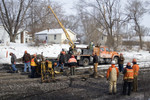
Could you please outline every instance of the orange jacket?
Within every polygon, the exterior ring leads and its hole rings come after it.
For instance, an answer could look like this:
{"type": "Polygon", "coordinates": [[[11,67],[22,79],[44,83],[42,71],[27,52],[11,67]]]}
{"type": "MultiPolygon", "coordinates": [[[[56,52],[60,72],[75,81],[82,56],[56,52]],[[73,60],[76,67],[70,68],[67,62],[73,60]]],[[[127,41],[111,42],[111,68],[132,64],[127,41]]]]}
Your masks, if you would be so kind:
{"type": "Polygon", "coordinates": [[[31,66],[37,66],[37,65],[34,60],[36,58],[32,58],[31,61],[31,66]]]}
{"type": "Polygon", "coordinates": [[[133,79],[134,73],[133,74],[133,69],[130,69],[126,68],[126,73],[124,75],[124,80],[133,79]]]}
{"type": "Polygon", "coordinates": [[[107,75],[107,80],[110,76],[110,74],[112,70],[112,68],[115,68],[117,73],[117,78],[119,76],[119,72],[118,68],[114,65],[112,65],[112,66],[108,68],[107,73],[106,77],[107,75]]]}
{"type": "Polygon", "coordinates": [[[68,61],[68,63],[75,62],[77,63],[77,60],[74,58],[70,58],[68,61]]]}
{"type": "Polygon", "coordinates": [[[138,76],[139,69],[139,65],[135,64],[132,66],[133,70],[134,76],[138,76]]]}

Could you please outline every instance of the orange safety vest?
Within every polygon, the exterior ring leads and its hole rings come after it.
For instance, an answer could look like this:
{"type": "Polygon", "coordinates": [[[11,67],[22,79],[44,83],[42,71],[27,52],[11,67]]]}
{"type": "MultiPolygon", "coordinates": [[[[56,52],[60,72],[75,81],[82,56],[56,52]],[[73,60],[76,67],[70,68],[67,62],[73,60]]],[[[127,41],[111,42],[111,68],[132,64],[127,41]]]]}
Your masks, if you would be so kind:
{"type": "Polygon", "coordinates": [[[135,64],[131,67],[133,68],[134,76],[138,76],[139,66],[136,64],[135,64]]]}
{"type": "Polygon", "coordinates": [[[134,76],[133,69],[130,69],[126,68],[127,71],[124,76],[124,80],[131,79],[133,79],[133,74],[134,76]]]}
{"type": "Polygon", "coordinates": [[[68,62],[68,63],[75,62],[77,63],[77,60],[74,58],[70,58],[68,62]]]}
{"type": "Polygon", "coordinates": [[[37,65],[34,60],[34,58],[32,58],[31,61],[31,66],[37,66],[37,65]]]}

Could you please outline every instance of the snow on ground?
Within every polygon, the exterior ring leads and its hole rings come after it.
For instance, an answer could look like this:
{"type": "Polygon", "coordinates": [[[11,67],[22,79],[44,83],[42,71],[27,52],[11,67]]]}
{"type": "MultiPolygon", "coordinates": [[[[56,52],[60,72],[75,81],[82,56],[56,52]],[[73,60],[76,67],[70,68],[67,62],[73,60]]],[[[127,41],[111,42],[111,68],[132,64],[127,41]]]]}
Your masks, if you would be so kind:
{"type": "MultiPolygon", "coordinates": [[[[37,47],[38,46],[34,47],[36,46],[30,46],[27,44],[10,43],[9,46],[2,46],[1,44],[0,49],[0,62],[1,64],[8,63],[10,64],[10,58],[9,54],[10,52],[14,53],[17,57],[17,58],[21,58],[23,55],[25,50],[32,55],[33,54],[41,54],[42,51],[44,53],[42,54],[46,57],[51,57],[56,58],[62,49],[62,48],[66,50],[69,50],[69,45],[67,44],[61,44],[45,45],[47,44],[37,47]],[[6,59],[6,53],[8,50],[8,56],[6,59]]],[[[135,58],[137,59],[138,63],[141,67],[148,67],[150,66],[150,62],[149,61],[150,55],[149,51],[145,51],[141,50],[139,51],[129,50],[131,51],[126,51],[120,52],[118,53],[123,53],[123,54],[125,58],[125,63],[124,67],[125,66],[127,62],[132,62],[132,59],[135,58]]],[[[100,70],[101,68],[103,69],[104,67],[104,69],[109,67],[111,65],[99,65],[100,70]]],[[[88,45],[79,45],[77,47],[85,47],[88,45]]],[[[87,68],[91,67],[93,66],[90,66],[87,68]]]]}
{"type": "Polygon", "coordinates": [[[0,46],[0,63],[10,63],[10,58],[9,53],[11,52],[15,54],[17,58],[21,58],[23,55],[25,50],[32,55],[33,54],[41,54],[41,52],[43,52],[43,56],[47,57],[51,57],[56,58],[62,49],[63,47],[65,50],[69,50],[69,45],[65,44],[59,45],[61,44],[47,45],[40,46],[38,47],[30,46],[26,44],[20,44],[14,43],[10,43],[9,46],[0,46]],[[8,56],[6,59],[6,53],[8,50],[8,56]]]}

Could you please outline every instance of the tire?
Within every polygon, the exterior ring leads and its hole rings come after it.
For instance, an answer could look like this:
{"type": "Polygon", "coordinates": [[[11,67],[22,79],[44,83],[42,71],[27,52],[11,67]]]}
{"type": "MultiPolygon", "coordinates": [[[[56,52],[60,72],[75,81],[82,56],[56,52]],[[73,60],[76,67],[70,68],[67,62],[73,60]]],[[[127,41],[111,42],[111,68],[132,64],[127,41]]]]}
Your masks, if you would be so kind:
{"type": "Polygon", "coordinates": [[[89,64],[89,59],[88,58],[84,58],[83,61],[83,66],[88,66],[89,64]]]}
{"type": "Polygon", "coordinates": [[[118,57],[114,57],[114,59],[112,60],[114,60],[116,64],[118,64],[118,60],[119,58],[118,57]]]}

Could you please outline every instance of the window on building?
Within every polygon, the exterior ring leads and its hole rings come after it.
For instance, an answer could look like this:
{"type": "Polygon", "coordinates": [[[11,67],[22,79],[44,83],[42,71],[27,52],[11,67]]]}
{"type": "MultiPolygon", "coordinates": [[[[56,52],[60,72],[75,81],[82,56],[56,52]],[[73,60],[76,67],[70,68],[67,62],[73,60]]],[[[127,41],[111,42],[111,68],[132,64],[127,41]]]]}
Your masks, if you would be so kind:
{"type": "Polygon", "coordinates": [[[28,41],[26,37],[26,39],[26,44],[28,41]]]}
{"type": "Polygon", "coordinates": [[[56,40],[56,35],[54,35],[54,40],[56,40]]]}

